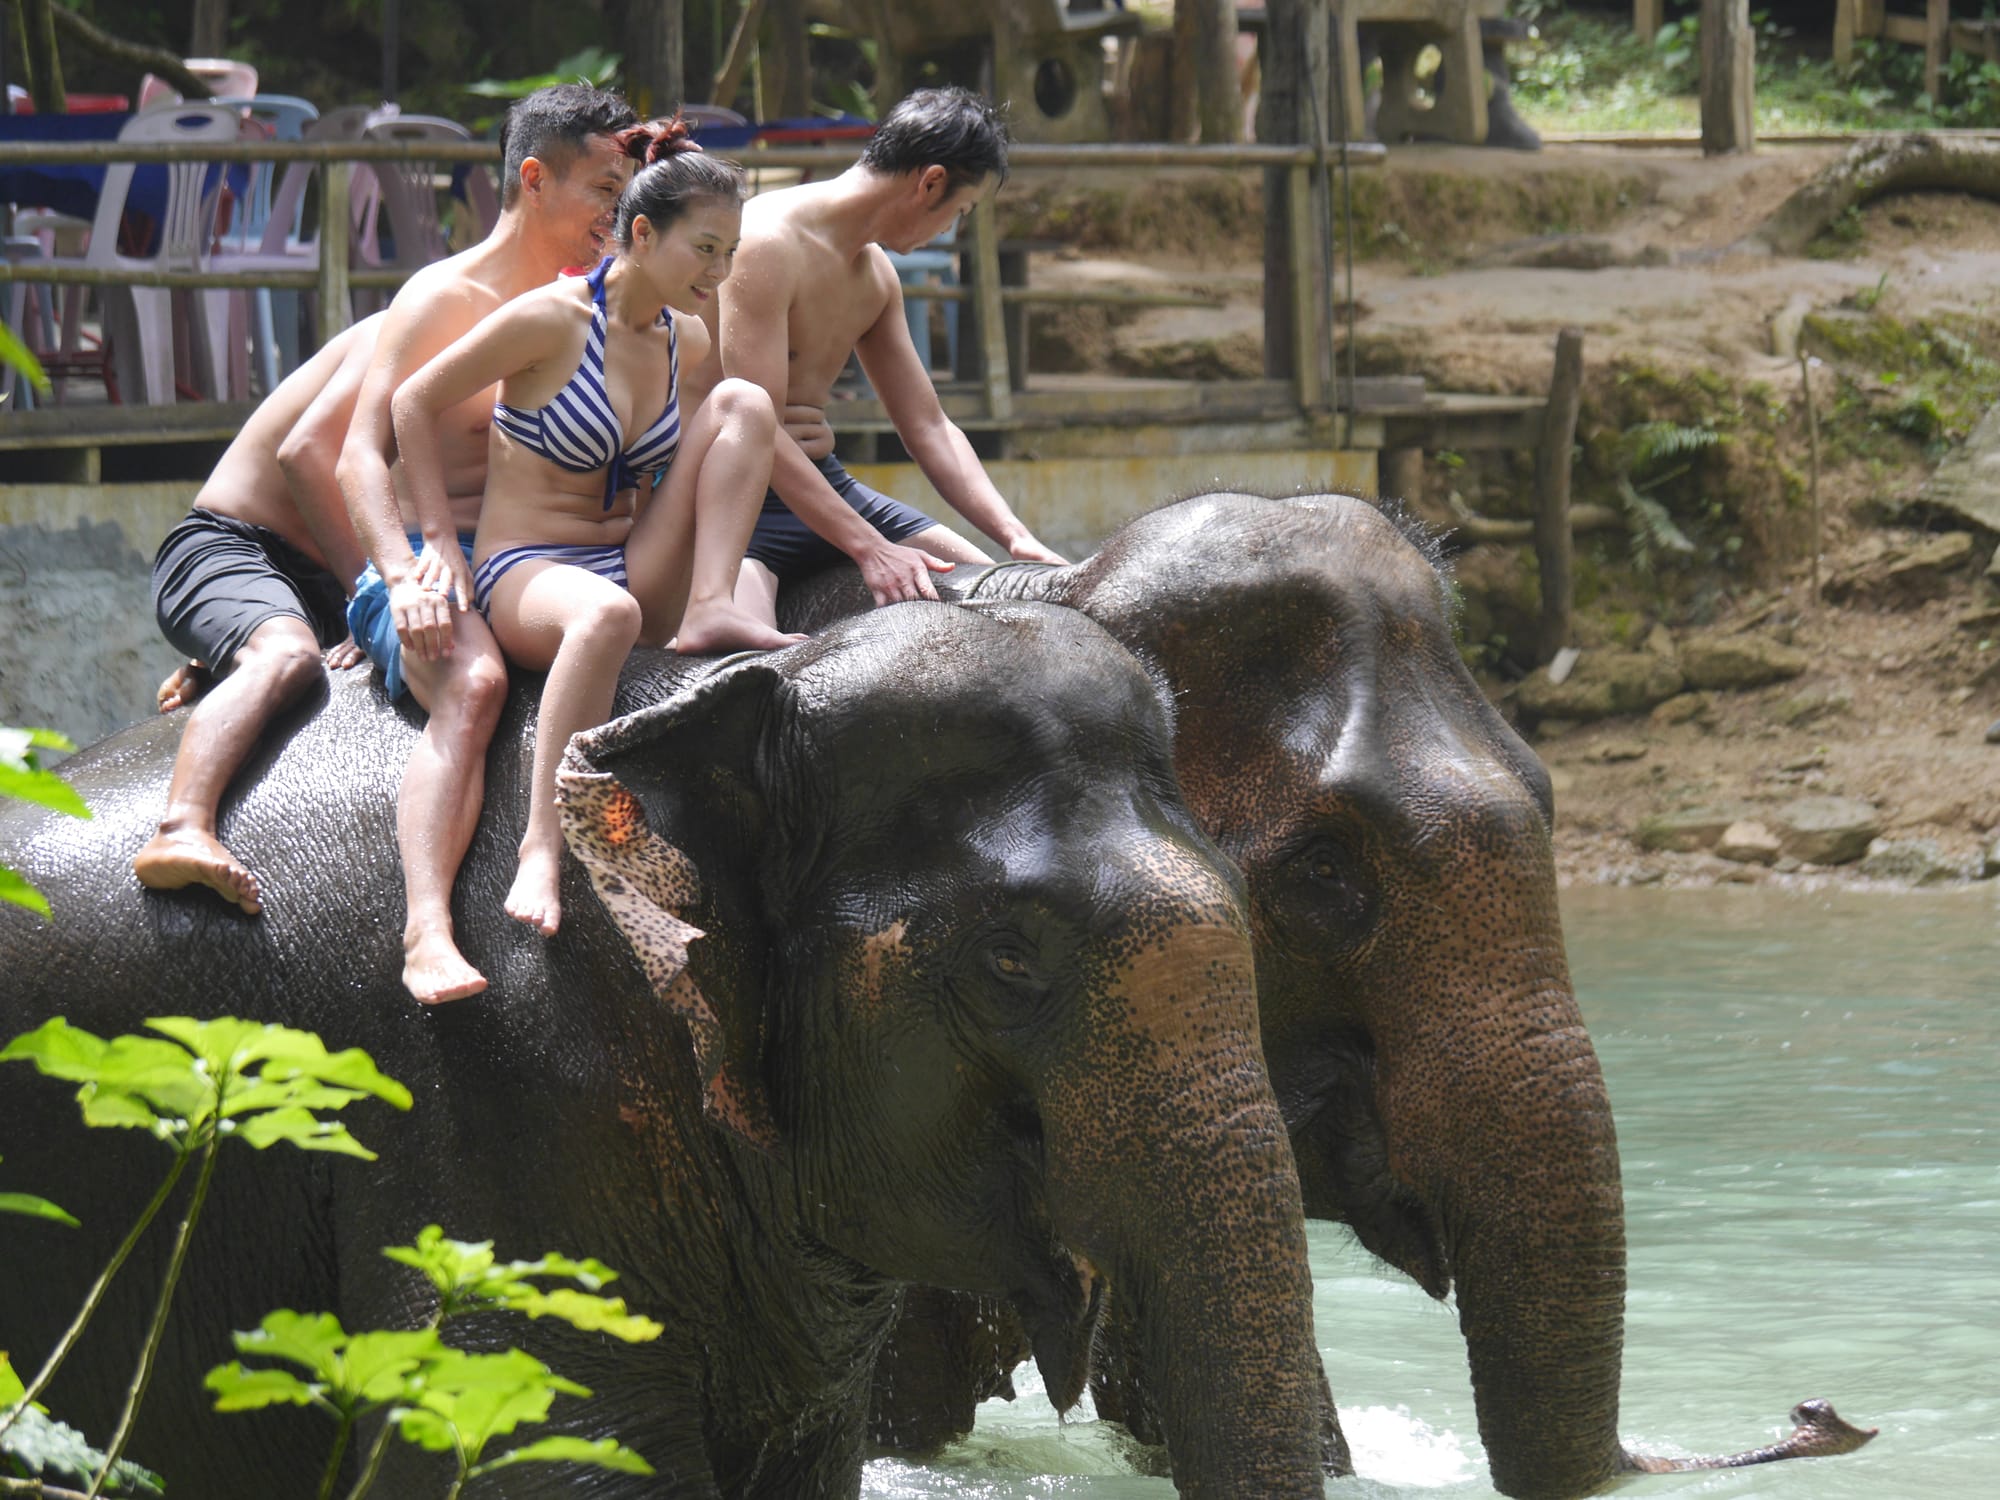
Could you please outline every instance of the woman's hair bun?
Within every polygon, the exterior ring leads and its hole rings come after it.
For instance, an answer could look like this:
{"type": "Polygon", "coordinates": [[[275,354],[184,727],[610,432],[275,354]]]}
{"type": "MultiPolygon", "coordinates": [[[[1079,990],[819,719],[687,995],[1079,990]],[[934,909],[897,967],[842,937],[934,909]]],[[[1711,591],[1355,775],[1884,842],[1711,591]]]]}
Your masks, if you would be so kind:
{"type": "Polygon", "coordinates": [[[686,152],[699,152],[702,148],[693,140],[691,126],[677,113],[670,119],[651,125],[652,139],[644,158],[645,164],[649,165],[686,152]]]}

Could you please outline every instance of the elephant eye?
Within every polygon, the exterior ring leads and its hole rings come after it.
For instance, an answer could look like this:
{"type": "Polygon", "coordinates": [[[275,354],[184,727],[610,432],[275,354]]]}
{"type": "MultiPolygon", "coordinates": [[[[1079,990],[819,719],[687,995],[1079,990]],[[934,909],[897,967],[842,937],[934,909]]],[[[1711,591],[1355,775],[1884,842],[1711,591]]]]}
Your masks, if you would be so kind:
{"type": "Polygon", "coordinates": [[[1012,943],[997,943],[989,949],[987,957],[990,971],[1003,980],[1018,983],[1033,981],[1034,974],[1023,949],[1012,943]]]}
{"type": "Polygon", "coordinates": [[[1368,865],[1361,853],[1345,841],[1321,836],[1308,843],[1290,861],[1292,880],[1286,904],[1295,914],[1296,919],[1330,935],[1337,933],[1345,940],[1356,938],[1372,926],[1378,908],[1377,891],[1368,865]]]}

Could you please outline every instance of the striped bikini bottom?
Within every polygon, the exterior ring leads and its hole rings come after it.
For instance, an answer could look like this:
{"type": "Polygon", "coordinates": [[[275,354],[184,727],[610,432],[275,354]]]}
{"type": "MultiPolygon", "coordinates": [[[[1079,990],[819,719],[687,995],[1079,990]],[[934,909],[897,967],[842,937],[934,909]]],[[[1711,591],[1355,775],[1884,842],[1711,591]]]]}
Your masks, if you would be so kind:
{"type": "Polygon", "coordinates": [[[623,545],[582,545],[532,544],[506,549],[493,554],[475,566],[473,582],[473,602],[483,615],[487,614],[493,589],[504,575],[519,565],[533,561],[546,560],[584,569],[605,578],[622,588],[629,587],[623,545]]]}

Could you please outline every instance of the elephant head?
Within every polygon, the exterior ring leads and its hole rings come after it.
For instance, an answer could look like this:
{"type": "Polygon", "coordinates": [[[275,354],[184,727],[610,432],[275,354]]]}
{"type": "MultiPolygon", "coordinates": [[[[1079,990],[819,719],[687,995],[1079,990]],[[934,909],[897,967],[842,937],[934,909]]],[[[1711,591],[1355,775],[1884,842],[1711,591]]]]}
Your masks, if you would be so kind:
{"type": "Polygon", "coordinates": [[[1103,1277],[1135,1308],[1182,1490],[1195,1495],[1318,1495],[1310,1293],[1294,1164],[1257,1043],[1253,958],[1240,885],[1182,805],[1174,780],[1168,712],[1155,682],[1091,622],[1068,610],[1004,603],[970,608],[902,605],[772,657],[743,659],[659,704],[575,740],[560,780],[567,837],[660,999],[687,1022],[710,1119],[728,1133],[730,1163],[771,1215],[855,1273],[1005,1296],[1023,1319],[1058,1406],[1080,1394],[1103,1277]]]}
{"type": "MultiPolygon", "coordinates": [[[[1266,1060],[1292,1136],[1308,1216],[1346,1222],[1365,1246],[1440,1298],[1455,1291],[1493,1483],[1511,1496],[1581,1496],[1632,1466],[1616,1435],[1626,1270],[1620,1169],[1606,1087],[1571,989],[1556,898],[1550,782],[1540,763],[1487,702],[1457,656],[1450,625],[1450,589],[1432,544],[1366,501],[1332,494],[1282,500],[1218,493],[1167,506],[1122,527],[1094,557],[1067,569],[1005,564],[952,589],[961,598],[1039,598],[1083,611],[1169,682],[1177,709],[1174,760],[1190,809],[1245,877],[1266,1060]]],[[[843,608],[852,591],[832,580],[802,593],[786,612],[792,628],[843,608]]],[[[1144,1391],[1099,1406],[1149,1421],[1144,1391]]]]}

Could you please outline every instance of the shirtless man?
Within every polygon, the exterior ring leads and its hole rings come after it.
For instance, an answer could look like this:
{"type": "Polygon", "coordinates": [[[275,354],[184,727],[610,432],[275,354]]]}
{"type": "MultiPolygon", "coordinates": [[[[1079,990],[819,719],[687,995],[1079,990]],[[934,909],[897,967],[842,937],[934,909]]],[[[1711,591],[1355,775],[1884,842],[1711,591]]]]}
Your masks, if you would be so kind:
{"type": "Polygon", "coordinates": [[[199,492],[189,516],[170,531],[157,553],[152,576],[156,617],[166,638],[196,661],[166,680],[159,699],[163,713],[193,700],[202,674],[222,679],[188,718],[171,778],[165,817],[133,861],[136,878],[155,891],[204,885],[253,916],[262,909],[257,877],[218,839],[219,800],[273,717],[320,680],[322,651],[329,666],[348,667],[360,659],[344,622],[347,594],[365,563],[334,478],[335,465],[381,320],[378,315],[342,333],[287,378],[260,404],[199,492]]]}
{"type": "Polygon", "coordinates": [[[961,89],[922,90],[897,104],[880,123],[860,162],[837,178],[761,195],[747,203],[734,271],[718,292],[720,372],[764,386],[785,418],[767,498],[742,571],[737,603],[774,622],[777,587],[849,556],[859,567],[878,604],[936,595],[929,572],[989,560],[976,545],[915,510],[858,484],[832,455],[823,409],[850,353],[856,354],[907,450],[942,497],[1015,559],[1061,563],[1019,520],[988,477],[964,434],[947,418],[908,333],[898,275],[882,246],[904,253],[926,244],[996,190],[1007,171],[1005,127],[990,102],[961,89]]]}
{"type": "Polygon", "coordinates": [[[511,107],[502,133],[503,191],[500,219],[482,244],[421,270],[402,287],[389,308],[338,466],[339,483],[371,565],[349,611],[356,639],[381,669],[392,697],[408,689],[430,715],[401,782],[396,832],[406,880],[403,984],[419,1002],[435,1003],[477,994],[488,984],[455,944],[450,907],[453,883],[482,811],[485,752],[507,697],[508,667],[492,634],[472,605],[469,553],[484,490],[495,389],[479,391],[439,416],[436,433],[446,509],[420,515],[405,511],[391,467],[396,457],[391,401],[401,383],[502,304],[551,280],[566,266],[594,266],[604,252],[616,202],[635,165],[613,136],[638,121],[621,97],[578,83],[539,90],[511,107]]]}

